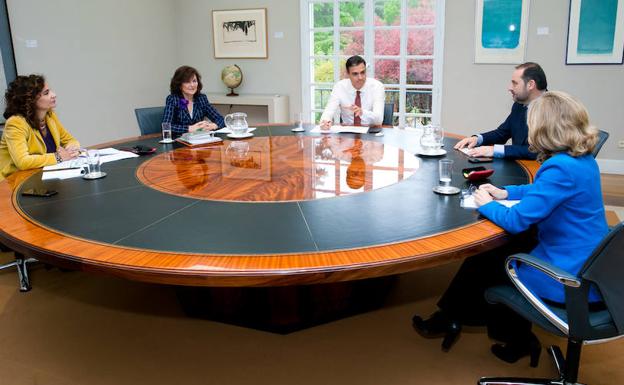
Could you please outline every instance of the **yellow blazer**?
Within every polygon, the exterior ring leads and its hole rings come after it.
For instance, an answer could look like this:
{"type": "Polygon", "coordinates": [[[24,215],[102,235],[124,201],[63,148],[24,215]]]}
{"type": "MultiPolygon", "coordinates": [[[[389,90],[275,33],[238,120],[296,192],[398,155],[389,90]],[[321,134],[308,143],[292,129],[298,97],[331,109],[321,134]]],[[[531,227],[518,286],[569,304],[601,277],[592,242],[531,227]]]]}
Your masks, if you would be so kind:
{"type": "MultiPolygon", "coordinates": [[[[19,115],[13,115],[6,121],[3,134],[0,140],[0,180],[2,180],[16,171],[43,167],[49,165],[53,165],[57,163],[54,153],[46,153],[46,148],[45,143],[38,129],[33,129],[28,123],[25,118],[19,115]]],[[[51,134],[57,147],[61,146],[66,147],[69,145],[79,147],[79,143],[64,127],[60,122],[55,112],[51,111],[46,116],[46,121],[49,133],[51,134]]]]}

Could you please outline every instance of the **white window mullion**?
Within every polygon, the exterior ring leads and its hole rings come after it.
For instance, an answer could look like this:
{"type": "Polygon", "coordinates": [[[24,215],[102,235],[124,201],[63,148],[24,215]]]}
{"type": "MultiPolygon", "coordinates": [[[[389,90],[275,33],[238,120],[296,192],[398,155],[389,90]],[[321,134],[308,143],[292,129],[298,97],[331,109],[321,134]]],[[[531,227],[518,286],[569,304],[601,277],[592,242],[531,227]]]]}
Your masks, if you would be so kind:
{"type": "Polygon", "coordinates": [[[434,41],[433,83],[432,102],[432,124],[440,124],[441,118],[442,88],[443,81],[442,77],[443,65],[444,39],[444,20],[445,0],[438,0],[436,3],[436,17],[435,15],[436,25],[434,41]]]}
{"type": "Polygon", "coordinates": [[[400,15],[401,19],[400,26],[401,24],[400,51],[400,77],[399,100],[399,126],[405,126],[406,121],[405,117],[407,105],[406,100],[407,90],[406,92],[407,74],[407,31],[407,11],[408,7],[407,0],[401,0],[401,11],[400,15]]]}
{"type": "Polygon", "coordinates": [[[311,27],[311,20],[313,15],[310,9],[312,4],[306,0],[300,0],[300,19],[302,32],[301,35],[301,54],[300,58],[301,62],[302,95],[302,112],[312,120],[312,110],[314,101],[313,98],[314,87],[312,86],[313,80],[311,76],[311,48],[313,45],[313,33],[305,33],[302,31],[310,31],[311,27]]]}
{"type": "Polygon", "coordinates": [[[369,65],[367,69],[367,76],[375,78],[375,72],[374,43],[375,39],[373,27],[374,23],[374,0],[365,0],[364,12],[365,27],[364,32],[364,57],[369,65]]]}
{"type": "Polygon", "coordinates": [[[334,0],[333,13],[334,28],[333,35],[334,53],[333,57],[334,73],[334,84],[340,80],[340,18],[339,0],[334,0]]]}

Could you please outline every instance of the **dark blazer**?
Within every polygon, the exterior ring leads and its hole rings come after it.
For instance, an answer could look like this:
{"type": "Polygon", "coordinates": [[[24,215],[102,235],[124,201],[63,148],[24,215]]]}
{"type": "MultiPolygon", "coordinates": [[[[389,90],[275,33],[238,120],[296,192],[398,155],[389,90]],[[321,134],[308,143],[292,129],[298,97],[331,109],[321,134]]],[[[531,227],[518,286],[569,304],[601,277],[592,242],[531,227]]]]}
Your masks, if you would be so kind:
{"type": "Polygon", "coordinates": [[[223,117],[219,113],[209,102],[205,94],[201,93],[194,98],[193,115],[191,118],[187,108],[183,107],[180,102],[182,97],[171,93],[166,99],[166,103],[162,122],[167,122],[171,123],[172,132],[178,135],[189,131],[187,127],[203,120],[207,117],[220,128],[225,126],[223,117]]]}
{"type": "Polygon", "coordinates": [[[514,101],[511,112],[503,123],[496,129],[482,134],[483,140],[482,145],[505,144],[511,137],[512,145],[505,145],[505,158],[528,159],[536,159],[536,154],[529,151],[528,146],[527,106],[514,101]]]}

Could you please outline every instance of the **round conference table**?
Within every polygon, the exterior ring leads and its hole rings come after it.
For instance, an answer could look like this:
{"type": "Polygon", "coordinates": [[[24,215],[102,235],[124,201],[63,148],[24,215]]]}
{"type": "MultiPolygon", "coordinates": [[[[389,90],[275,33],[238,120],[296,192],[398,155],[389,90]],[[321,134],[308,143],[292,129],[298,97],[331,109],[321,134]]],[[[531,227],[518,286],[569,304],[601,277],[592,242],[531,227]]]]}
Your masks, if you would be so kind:
{"type": "MultiPolygon", "coordinates": [[[[189,286],[282,286],[338,282],[385,276],[439,265],[497,247],[507,241],[507,233],[472,210],[460,208],[460,195],[446,196],[431,192],[438,181],[438,157],[415,156],[420,140],[413,132],[397,129],[384,129],[385,135],[361,134],[333,134],[291,133],[291,126],[269,125],[257,128],[252,138],[234,141],[225,136],[222,144],[190,147],[178,143],[162,145],[155,136],[133,138],[111,144],[118,148],[144,145],[157,148],[155,154],[103,164],[107,177],[91,181],[80,178],[41,181],[41,170],[21,171],[0,182],[0,242],[24,255],[72,269],[103,272],[134,280],[189,286]],[[31,187],[59,191],[49,198],[21,196],[21,192],[31,187]]],[[[528,183],[536,164],[497,159],[486,165],[496,170],[490,182],[497,185],[528,183]]],[[[453,185],[467,187],[460,170],[472,166],[465,155],[451,148],[457,140],[452,135],[445,138],[446,157],[454,160],[453,185]]]]}

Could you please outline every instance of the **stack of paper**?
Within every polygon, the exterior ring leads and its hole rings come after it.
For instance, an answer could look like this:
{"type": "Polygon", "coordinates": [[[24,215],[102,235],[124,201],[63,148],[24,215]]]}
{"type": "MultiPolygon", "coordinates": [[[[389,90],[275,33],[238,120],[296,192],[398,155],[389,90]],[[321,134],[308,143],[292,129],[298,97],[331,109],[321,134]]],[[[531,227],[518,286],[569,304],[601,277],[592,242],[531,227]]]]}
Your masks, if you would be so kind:
{"type": "MultiPolygon", "coordinates": [[[[477,207],[473,195],[471,195],[463,197],[460,203],[461,207],[469,209],[476,209],[477,207]]],[[[497,200],[494,202],[497,202],[507,207],[511,207],[519,203],[521,201],[519,200],[497,200]]]]}
{"type": "Polygon", "coordinates": [[[368,126],[347,126],[335,125],[331,126],[329,130],[323,130],[317,125],[309,132],[314,133],[356,133],[363,134],[368,132],[369,128],[368,126]]]}
{"type": "Polygon", "coordinates": [[[187,133],[181,136],[178,140],[184,144],[193,145],[198,145],[202,144],[222,142],[222,139],[218,137],[214,137],[210,132],[205,132],[201,132],[191,133],[187,133]]]}
{"type": "MultiPolygon", "coordinates": [[[[46,166],[43,169],[42,180],[55,179],[65,179],[79,177],[84,173],[87,166],[87,157],[83,154],[78,158],[58,163],[54,165],[46,166]]],[[[123,159],[138,157],[138,155],[128,151],[123,151],[112,148],[99,149],[100,159],[100,163],[102,164],[123,159]]]]}

